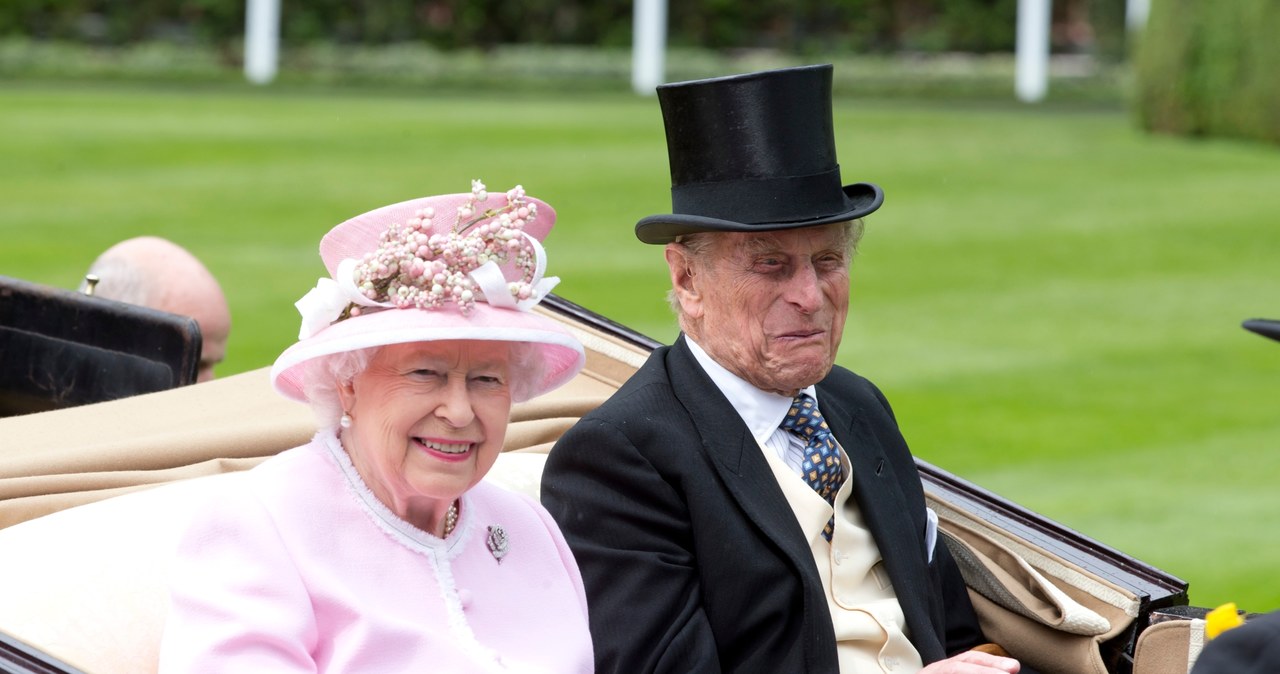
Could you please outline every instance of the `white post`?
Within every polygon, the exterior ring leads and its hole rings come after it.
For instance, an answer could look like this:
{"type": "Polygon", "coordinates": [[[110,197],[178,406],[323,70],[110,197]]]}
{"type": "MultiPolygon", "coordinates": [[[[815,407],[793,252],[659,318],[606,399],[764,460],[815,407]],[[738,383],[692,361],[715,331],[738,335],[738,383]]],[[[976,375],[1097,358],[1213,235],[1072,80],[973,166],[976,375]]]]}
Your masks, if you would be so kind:
{"type": "Polygon", "coordinates": [[[664,82],[664,61],[667,26],[667,0],[635,0],[633,12],[633,44],[632,87],[635,92],[642,95],[654,95],[656,86],[664,82]]]}
{"type": "Polygon", "coordinates": [[[1150,8],[1150,0],[1127,0],[1126,7],[1126,26],[1129,30],[1134,32],[1142,30],[1146,26],[1150,8]]]}
{"type": "Polygon", "coordinates": [[[1048,87],[1048,68],[1050,45],[1049,35],[1051,26],[1051,0],[1018,0],[1017,11],[1016,62],[1015,87],[1017,98],[1024,102],[1037,102],[1043,99],[1048,87]]]}
{"type": "Polygon", "coordinates": [[[277,71],[280,22],[280,0],[247,0],[246,14],[244,65],[245,74],[248,80],[255,84],[267,84],[273,80],[277,71]]]}

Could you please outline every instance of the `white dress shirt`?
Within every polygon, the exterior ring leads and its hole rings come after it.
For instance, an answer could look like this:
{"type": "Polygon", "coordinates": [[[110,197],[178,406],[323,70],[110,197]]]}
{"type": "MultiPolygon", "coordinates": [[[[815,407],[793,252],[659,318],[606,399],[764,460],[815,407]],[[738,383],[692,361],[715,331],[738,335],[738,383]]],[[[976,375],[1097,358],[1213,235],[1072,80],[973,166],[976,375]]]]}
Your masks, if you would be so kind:
{"type": "MultiPolygon", "coordinates": [[[[772,451],[799,476],[804,475],[802,469],[804,441],[799,435],[782,429],[781,424],[792,404],[792,398],[758,389],[722,366],[714,360],[695,342],[686,335],[685,339],[696,360],[739,414],[758,443],[772,451]]],[[[816,387],[812,385],[800,390],[817,400],[816,387]]]]}

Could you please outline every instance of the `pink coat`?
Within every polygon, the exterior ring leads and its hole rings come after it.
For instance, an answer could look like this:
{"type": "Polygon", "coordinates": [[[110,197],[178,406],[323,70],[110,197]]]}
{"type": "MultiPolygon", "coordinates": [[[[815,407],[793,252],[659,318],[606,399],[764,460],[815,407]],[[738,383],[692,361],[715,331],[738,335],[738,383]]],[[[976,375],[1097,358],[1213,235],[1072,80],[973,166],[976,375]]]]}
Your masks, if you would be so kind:
{"type": "Polygon", "coordinates": [[[198,515],[179,547],[171,582],[171,607],[161,647],[160,671],[184,674],[214,672],[546,672],[555,674],[593,671],[593,658],[582,581],[572,555],[548,513],[534,500],[482,482],[464,495],[457,527],[448,539],[440,540],[400,520],[371,495],[333,434],[322,432],[309,444],[282,453],[256,467],[198,515]],[[492,526],[500,526],[509,541],[500,562],[487,543],[492,526]]]}

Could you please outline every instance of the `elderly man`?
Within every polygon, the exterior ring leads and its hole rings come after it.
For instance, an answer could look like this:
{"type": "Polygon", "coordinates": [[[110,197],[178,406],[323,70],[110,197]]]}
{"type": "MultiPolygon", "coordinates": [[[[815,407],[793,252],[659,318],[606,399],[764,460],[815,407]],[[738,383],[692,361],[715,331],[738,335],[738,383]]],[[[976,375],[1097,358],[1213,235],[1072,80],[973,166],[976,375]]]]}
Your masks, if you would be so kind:
{"type": "Polygon", "coordinates": [[[972,650],[984,641],[957,567],[936,534],[936,518],[926,509],[920,477],[888,404],[874,384],[834,364],[848,308],[849,268],[865,217],[882,204],[881,188],[866,182],[842,186],[832,131],[830,66],[815,66],[659,86],[671,167],[673,214],[644,218],[635,228],[642,242],[663,245],[682,334],[671,347],[659,348],[617,394],[567,432],[550,453],[542,483],[542,499],[564,532],[585,577],[598,672],[759,672],[773,674],[852,672],[1017,672],[1018,661],[972,650]]]}
{"type": "Polygon", "coordinates": [[[92,289],[93,295],[193,318],[200,328],[202,348],[197,383],[214,379],[214,367],[224,359],[231,323],[230,311],[221,287],[203,263],[187,250],[168,240],[153,236],[142,236],[121,241],[104,251],[92,264],[87,274],[98,278],[92,289]]]}

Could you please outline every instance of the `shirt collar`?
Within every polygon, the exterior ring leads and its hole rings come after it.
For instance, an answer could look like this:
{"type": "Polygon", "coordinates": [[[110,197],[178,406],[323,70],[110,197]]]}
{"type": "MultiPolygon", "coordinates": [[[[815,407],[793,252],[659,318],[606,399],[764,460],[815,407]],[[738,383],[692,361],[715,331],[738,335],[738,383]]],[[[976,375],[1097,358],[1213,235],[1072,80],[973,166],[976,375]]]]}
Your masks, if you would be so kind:
{"type": "MultiPolygon", "coordinates": [[[[686,334],[685,340],[695,359],[741,417],[755,439],[762,444],[777,430],[791,405],[793,398],[761,390],[757,388],[719,364],[686,334]]],[[[817,400],[816,385],[811,385],[801,390],[817,400]]]]}

